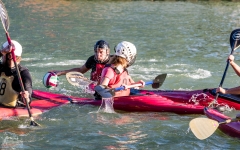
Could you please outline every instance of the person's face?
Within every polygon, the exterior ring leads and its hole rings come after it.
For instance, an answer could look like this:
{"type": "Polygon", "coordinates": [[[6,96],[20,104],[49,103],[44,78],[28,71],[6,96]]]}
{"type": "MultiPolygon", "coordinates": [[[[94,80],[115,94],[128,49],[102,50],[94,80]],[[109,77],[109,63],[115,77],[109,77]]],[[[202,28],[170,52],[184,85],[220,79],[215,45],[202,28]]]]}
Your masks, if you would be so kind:
{"type": "Polygon", "coordinates": [[[95,51],[95,55],[99,62],[100,61],[104,61],[109,54],[109,50],[107,50],[104,48],[99,48],[95,51]]]}
{"type": "Polygon", "coordinates": [[[4,56],[3,57],[3,62],[8,64],[9,67],[14,67],[15,66],[12,55],[10,54],[12,53],[9,53],[4,56]]]}

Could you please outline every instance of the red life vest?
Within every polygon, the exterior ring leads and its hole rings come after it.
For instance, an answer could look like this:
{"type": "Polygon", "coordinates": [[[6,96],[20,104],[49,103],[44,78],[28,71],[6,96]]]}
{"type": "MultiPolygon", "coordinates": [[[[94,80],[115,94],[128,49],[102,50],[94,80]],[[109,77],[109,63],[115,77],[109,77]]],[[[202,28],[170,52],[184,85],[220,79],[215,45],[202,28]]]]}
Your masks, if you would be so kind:
{"type": "Polygon", "coordinates": [[[102,71],[105,66],[105,64],[97,63],[96,66],[96,70],[93,72],[91,72],[91,80],[94,81],[98,82],[99,84],[100,80],[102,71]]]}
{"type": "MultiPolygon", "coordinates": [[[[123,84],[126,85],[131,85],[130,78],[130,77],[127,70],[126,70],[121,73],[118,72],[118,70],[117,72],[115,68],[110,67],[105,67],[109,69],[110,69],[114,72],[114,76],[111,80],[110,78],[109,85],[107,85],[111,88],[116,88],[122,86],[123,84]]],[[[130,89],[127,89],[125,90],[118,91],[115,93],[115,97],[124,96],[129,96],[130,94],[130,89]]]]}

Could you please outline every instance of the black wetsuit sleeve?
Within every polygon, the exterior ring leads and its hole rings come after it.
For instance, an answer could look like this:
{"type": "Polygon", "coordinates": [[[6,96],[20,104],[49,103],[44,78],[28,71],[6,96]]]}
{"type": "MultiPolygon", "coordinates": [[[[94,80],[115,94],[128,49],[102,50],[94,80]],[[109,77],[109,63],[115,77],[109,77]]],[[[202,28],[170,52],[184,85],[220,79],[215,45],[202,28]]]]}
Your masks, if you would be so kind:
{"type": "Polygon", "coordinates": [[[93,56],[90,56],[87,60],[85,64],[85,65],[88,69],[92,69],[96,63],[94,58],[94,54],[93,56]]]}
{"type": "MultiPolygon", "coordinates": [[[[30,103],[32,99],[32,91],[33,93],[32,84],[32,79],[30,73],[28,69],[23,69],[25,70],[20,71],[20,76],[21,74],[22,81],[25,91],[28,91],[29,93],[30,103]]],[[[19,91],[20,90],[19,92],[21,92],[21,87],[20,87],[19,91]]],[[[22,99],[21,101],[23,101],[22,99]]]]}
{"type": "Polygon", "coordinates": [[[28,70],[25,70],[21,72],[21,75],[23,83],[25,90],[29,92],[30,96],[32,95],[32,90],[33,92],[32,87],[32,79],[30,74],[28,70]]]}

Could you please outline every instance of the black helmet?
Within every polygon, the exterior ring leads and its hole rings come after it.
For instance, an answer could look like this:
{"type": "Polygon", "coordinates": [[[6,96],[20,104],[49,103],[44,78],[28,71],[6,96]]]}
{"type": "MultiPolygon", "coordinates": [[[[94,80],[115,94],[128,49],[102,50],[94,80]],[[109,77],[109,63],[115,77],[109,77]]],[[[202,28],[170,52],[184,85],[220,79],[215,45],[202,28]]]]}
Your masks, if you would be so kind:
{"type": "Polygon", "coordinates": [[[94,51],[97,52],[95,51],[99,48],[106,48],[104,49],[109,50],[110,49],[109,45],[106,41],[102,40],[99,40],[99,42],[98,40],[94,46],[94,51]]]}

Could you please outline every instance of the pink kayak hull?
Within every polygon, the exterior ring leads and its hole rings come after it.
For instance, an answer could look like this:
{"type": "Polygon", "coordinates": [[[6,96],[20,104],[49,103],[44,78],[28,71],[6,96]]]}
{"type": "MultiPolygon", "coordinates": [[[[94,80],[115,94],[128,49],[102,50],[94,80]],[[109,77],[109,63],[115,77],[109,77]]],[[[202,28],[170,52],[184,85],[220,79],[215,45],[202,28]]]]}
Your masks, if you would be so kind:
{"type": "MultiPolygon", "coordinates": [[[[36,116],[41,114],[53,108],[58,107],[65,104],[68,104],[69,102],[68,100],[54,99],[42,99],[40,100],[33,100],[31,104],[31,109],[30,109],[32,116],[36,116]]],[[[8,118],[13,116],[20,117],[29,117],[28,110],[26,108],[22,107],[12,108],[0,107],[0,121],[1,119],[3,120],[8,119],[8,118]]]]}
{"type": "MultiPolygon", "coordinates": [[[[223,132],[228,135],[233,137],[240,138],[240,122],[229,122],[231,123],[224,124],[220,124],[218,128],[223,132]]],[[[222,122],[228,119],[232,119],[231,118],[221,113],[214,109],[210,108],[207,108],[207,106],[204,110],[205,115],[209,118],[215,120],[219,122],[222,122]]]]}
{"type": "MultiPolygon", "coordinates": [[[[119,110],[131,112],[171,112],[179,114],[204,114],[203,110],[205,106],[196,105],[185,103],[177,102],[163,96],[158,95],[154,94],[146,95],[134,95],[114,98],[114,109],[119,110]]],[[[39,99],[49,99],[72,100],[73,102],[74,103],[82,105],[87,104],[98,106],[100,106],[102,102],[101,100],[96,101],[96,100],[89,98],[83,98],[70,96],[70,97],[61,94],[57,94],[49,92],[37,90],[33,90],[33,97],[39,99]]]]}
{"type": "MultiPolygon", "coordinates": [[[[209,106],[209,105],[215,98],[215,94],[212,89],[205,89],[203,90],[195,90],[191,91],[177,90],[170,90],[166,91],[162,90],[138,90],[138,93],[141,94],[155,94],[160,95],[167,98],[172,100],[173,101],[182,103],[195,104],[203,106],[209,106]],[[191,98],[194,96],[198,97],[195,100],[191,98]]],[[[240,97],[232,95],[222,95],[220,94],[217,100],[218,104],[224,105],[228,105],[229,107],[234,108],[237,110],[240,110],[240,97]]]]}

